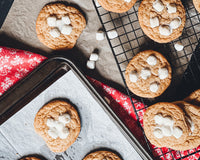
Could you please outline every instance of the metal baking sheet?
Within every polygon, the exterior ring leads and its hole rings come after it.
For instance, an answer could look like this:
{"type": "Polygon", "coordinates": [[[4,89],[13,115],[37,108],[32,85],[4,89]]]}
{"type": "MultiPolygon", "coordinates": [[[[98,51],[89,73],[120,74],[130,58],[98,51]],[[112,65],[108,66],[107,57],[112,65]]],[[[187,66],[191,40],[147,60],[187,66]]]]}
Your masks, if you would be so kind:
{"type": "Polygon", "coordinates": [[[29,103],[22,109],[0,126],[0,159],[16,159],[22,156],[32,154],[38,154],[42,155],[48,159],[57,159],[76,160],[80,160],[88,153],[96,149],[105,148],[113,150],[117,152],[121,155],[124,160],[139,160],[141,159],[137,152],[133,148],[104,111],[73,72],[69,71],[63,76],[29,103]],[[66,151],[60,154],[56,154],[50,151],[40,136],[35,133],[33,125],[35,115],[42,106],[46,103],[55,98],[63,98],[68,100],[76,106],[80,116],[82,125],[80,134],[78,138],[74,144],[66,151]]]}

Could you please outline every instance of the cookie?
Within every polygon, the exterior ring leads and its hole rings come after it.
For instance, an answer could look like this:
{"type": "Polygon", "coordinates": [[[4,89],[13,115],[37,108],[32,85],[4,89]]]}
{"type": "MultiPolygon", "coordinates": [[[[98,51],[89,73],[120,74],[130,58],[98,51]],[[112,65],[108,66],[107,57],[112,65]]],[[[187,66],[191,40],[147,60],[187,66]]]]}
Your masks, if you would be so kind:
{"type": "Polygon", "coordinates": [[[120,160],[122,159],[118,157],[115,153],[108,151],[97,151],[92,153],[91,153],[86,156],[83,160],[120,160]]]}
{"type": "Polygon", "coordinates": [[[144,114],[143,121],[145,134],[149,141],[154,145],[158,147],[169,147],[173,149],[178,145],[183,144],[186,140],[189,134],[189,127],[187,123],[185,118],[185,114],[182,109],[178,106],[172,103],[165,102],[161,102],[153,105],[148,108],[144,114]]]}
{"type": "Polygon", "coordinates": [[[188,122],[190,127],[190,131],[189,135],[186,140],[183,144],[173,146],[173,149],[183,151],[183,150],[187,150],[195,148],[199,146],[200,144],[200,107],[193,105],[183,101],[173,102],[177,105],[184,110],[186,114],[186,118],[188,122]]]}
{"type": "Polygon", "coordinates": [[[42,160],[36,157],[24,157],[19,160],[42,160]]]}
{"type": "Polygon", "coordinates": [[[136,95],[141,97],[150,98],[158,97],[159,96],[167,89],[171,82],[171,78],[172,70],[169,63],[168,62],[164,56],[158,52],[151,50],[147,50],[139,53],[135,56],[133,58],[129,63],[126,69],[125,76],[126,83],[129,89],[136,95]]]}
{"type": "Polygon", "coordinates": [[[193,0],[193,3],[197,11],[200,12],[200,1],[198,0],[193,0]]]}
{"type": "Polygon", "coordinates": [[[65,50],[73,48],[76,43],[76,42],[83,30],[86,26],[86,21],[84,17],[80,11],[73,7],[64,5],[65,4],[59,3],[52,3],[54,4],[49,4],[43,7],[38,16],[36,23],[36,30],[38,38],[43,44],[50,48],[54,50],[65,50]]]}
{"type": "Polygon", "coordinates": [[[196,105],[200,106],[200,89],[197,90],[192,93],[187,97],[183,100],[194,105],[196,105]]]}
{"type": "Polygon", "coordinates": [[[185,26],[186,18],[184,6],[182,4],[181,0],[143,0],[140,5],[139,7],[138,16],[140,25],[145,34],[150,38],[155,41],[159,43],[167,43],[181,36],[184,26],[185,26]]]}
{"type": "Polygon", "coordinates": [[[136,2],[136,0],[98,0],[99,3],[105,10],[117,13],[121,13],[126,12],[131,9],[136,2]]]}
{"type": "Polygon", "coordinates": [[[66,150],[74,143],[78,136],[80,132],[81,126],[79,116],[77,112],[73,106],[65,101],[55,100],[45,105],[40,109],[36,115],[34,122],[34,126],[36,133],[38,133],[44,140],[51,151],[56,152],[63,152],[66,150]]]}

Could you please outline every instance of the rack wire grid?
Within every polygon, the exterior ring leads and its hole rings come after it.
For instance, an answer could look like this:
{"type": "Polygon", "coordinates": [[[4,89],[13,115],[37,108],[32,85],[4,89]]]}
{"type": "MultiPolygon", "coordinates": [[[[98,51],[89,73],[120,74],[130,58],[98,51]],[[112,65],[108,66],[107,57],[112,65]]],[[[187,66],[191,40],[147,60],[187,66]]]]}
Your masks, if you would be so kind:
{"type": "MultiPolygon", "coordinates": [[[[114,13],[107,11],[102,7],[98,4],[97,0],[93,0],[94,5],[103,28],[107,32],[114,30],[116,30],[118,34],[118,37],[114,39],[109,39],[106,33],[106,35],[113,54],[120,72],[127,92],[132,102],[133,107],[137,117],[138,125],[142,128],[139,118],[138,113],[142,110],[144,111],[148,106],[144,105],[144,108],[139,108],[135,107],[132,98],[136,97],[128,88],[125,81],[125,73],[126,67],[131,59],[138,53],[143,50],[152,49],[161,52],[168,60],[171,64],[173,72],[171,85],[166,93],[162,96],[157,99],[153,99],[154,104],[157,100],[165,100],[170,101],[169,93],[173,93],[177,86],[185,76],[185,72],[189,67],[190,78],[195,78],[195,74],[192,68],[188,65],[195,49],[198,43],[198,37],[200,37],[200,16],[196,10],[193,4],[192,0],[181,0],[184,6],[186,11],[186,23],[183,32],[182,36],[175,40],[169,43],[165,44],[160,44],[155,42],[147,37],[143,32],[139,24],[138,17],[138,10],[141,0],[138,0],[132,8],[128,12],[119,14],[120,13],[114,13]],[[183,51],[177,52],[174,47],[177,42],[181,42],[184,46],[183,51]]],[[[157,159],[189,159],[196,154],[200,154],[200,147],[192,150],[182,152],[173,150],[166,148],[159,148],[154,146],[150,144],[146,138],[147,145],[151,154],[157,159]]],[[[141,98],[137,97],[142,103],[146,102],[146,99],[141,98]]],[[[152,99],[147,101],[149,102],[152,101],[152,99]]],[[[200,72],[199,66],[195,68],[198,68],[200,72]]]]}

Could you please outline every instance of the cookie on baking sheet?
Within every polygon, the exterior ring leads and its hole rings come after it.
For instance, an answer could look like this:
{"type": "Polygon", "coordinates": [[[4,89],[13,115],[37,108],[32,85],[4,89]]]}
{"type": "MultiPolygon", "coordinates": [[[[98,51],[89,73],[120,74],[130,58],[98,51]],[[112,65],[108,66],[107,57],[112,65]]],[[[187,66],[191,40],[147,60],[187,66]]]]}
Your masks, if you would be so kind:
{"type": "Polygon", "coordinates": [[[193,3],[197,11],[200,12],[200,1],[198,0],[193,0],[193,3]]]}
{"type": "Polygon", "coordinates": [[[24,157],[18,160],[42,160],[40,159],[39,158],[30,156],[31,157],[27,156],[29,157],[24,157]]]}
{"type": "Polygon", "coordinates": [[[86,25],[86,21],[84,17],[80,11],[73,7],[64,5],[65,4],[59,3],[54,3],[52,4],[48,4],[45,6],[43,8],[40,12],[37,19],[36,24],[36,29],[37,35],[39,39],[43,44],[52,49],[57,50],[64,50],[73,48],[76,43],[76,42],[86,25]]]}
{"type": "Polygon", "coordinates": [[[183,144],[172,146],[174,150],[180,150],[180,151],[192,149],[198,147],[200,144],[200,107],[193,105],[183,101],[174,102],[174,104],[178,105],[181,109],[183,109],[186,114],[186,118],[188,122],[190,127],[190,131],[189,135],[186,139],[186,140],[183,144]]]}
{"type": "Polygon", "coordinates": [[[194,105],[196,105],[200,106],[200,89],[197,90],[192,93],[187,97],[183,100],[194,105]]]}
{"type": "Polygon", "coordinates": [[[99,4],[105,9],[112,12],[121,13],[126,12],[131,9],[136,2],[136,0],[98,0],[99,4]]]}
{"type": "Polygon", "coordinates": [[[143,121],[145,134],[150,142],[154,145],[158,147],[169,147],[173,149],[174,146],[174,148],[178,145],[183,144],[186,140],[189,134],[189,127],[185,117],[185,114],[182,109],[178,106],[172,103],[165,102],[161,102],[153,105],[148,108],[144,114],[143,121]]]}
{"type": "Polygon", "coordinates": [[[97,152],[93,152],[87,155],[83,160],[120,160],[122,159],[118,157],[120,156],[118,156],[114,153],[109,151],[95,151],[97,152]]]}
{"type": "Polygon", "coordinates": [[[160,43],[167,43],[181,36],[183,29],[185,25],[186,18],[184,6],[182,4],[181,0],[143,0],[140,5],[139,7],[138,16],[140,25],[145,34],[153,40],[160,43]]]}
{"type": "Polygon", "coordinates": [[[34,126],[36,133],[38,133],[44,140],[51,151],[56,152],[62,152],[66,150],[74,143],[78,136],[80,132],[81,127],[80,120],[79,116],[75,108],[70,104],[64,101],[56,100],[51,102],[50,102],[42,107],[38,112],[36,115],[34,122],[34,126]]]}
{"type": "Polygon", "coordinates": [[[135,94],[141,97],[152,98],[159,96],[167,89],[171,82],[171,78],[172,70],[169,63],[163,55],[156,51],[151,50],[147,50],[139,53],[135,56],[133,58],[129,63],[126,69],[125,75],[126,83],[129,89],[135,94]]]}

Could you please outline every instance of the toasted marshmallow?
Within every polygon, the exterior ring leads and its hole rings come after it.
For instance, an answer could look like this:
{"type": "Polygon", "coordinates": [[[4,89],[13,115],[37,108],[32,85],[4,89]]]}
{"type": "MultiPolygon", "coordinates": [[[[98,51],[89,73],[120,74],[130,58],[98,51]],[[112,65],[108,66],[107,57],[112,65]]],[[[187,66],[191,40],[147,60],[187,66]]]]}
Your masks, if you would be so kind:
{"type": "Polygon", "coordinates": [[[151,55],[147,58],[146,62],[150,65],[153,66],[157,64],[157,58],[155,56],[151,55]]]}
{"type": "Polygon", "coordinates": [[[169,73],[167,68],[159,68],[158,73],[159,78],[162,80],[168,77],[169,73]]]}
{"type": "Polygon", "coordinates": [[[154,116],[155,123],[159,125],[162,125],[164,123],[164,119],[162,115],[160,114],[158,114],[154,116]]]}
{"type": "Polygon", "coordinates": [[[159,28],[159,32],[161,35],[168,36],[172,33],[170,26],[166,25],[161,25],[159,28]]]}
{"type": "Polygon", "coordinates": [[[157,12],[162,12],[164,8],[164,6],[162,2],[163,1],[157,0],[155,2],[154,0],[153,7],[157,12]]]}
{"type": "Polygon", "coordinates": [[[172,14],[170,13],[176,13],[177,11],[177,9],[176,4],[172,3],[171,3],[167,5],[167,9],[168,13],[172,14]]]}
{"type": "Polygon", "coordinates": [[[154,93],[156,93],[157,92],[159,88],[159,84],[155,82],[155,83],[150,84],[150,91],[154,93]]]}
{"type": "Polygon", "coordinates": [[[136,83],[138,79],[138,73],[135,71],[131,71],[129,74],[129,78],[131,82],[136,83]]]}
{"type": "Polygon", "coordinates": [[[55,38],[59,37],[61,33],[60,32],[58,28],[54,28],[50,30],[49,34],[54,38],[55,38]]]}
{"type": "Polygon", "coordinates": [[[56,25],[56,20],[58,19],[54,16],[49,17],[47,18],[47,22],[48,26],[53,27],[57,26],[56,25]]]}
{"type": "Polygon", "coordinates": [[[174,127],[173,132],[173,136],[178,139],[179,138],[181,137],[183,133],[182,129],[178,127],[174,127]]]}
{"type": "Polygon", "coordinates": [[[151,72],[150,69],[146,68],[143,68],[141,71],[141,75],[140,73],[141,78],[145,80],[149,77],[151,76],[151,72]]]}
{"type": "Polygon", "coordinates": [[[124,0],[125,2],[130,3],[132,1],[130,0],[124,0]]]}
{"type": "Polygon", "coordinates": [[[72,31],[72,26],[68,25],[63,25],[61,31],[62,34],[66,35],[70,35],[72,31]]]}
{"type": "Polygon", "coordinates": [[[178,18],[173,19],[170,24],[170,26],[172,29],[176,29],[179,28],[182,22],[180,17],[176,17],[178,18]]]}
{"type": "Polygon", "coordinates": [[[151,28],[154,28],[159,26],[159,18],[157,17],[153,17],[155,18],[150,18],[150,24],[151,28]]]}
{"type": "Polygon", "coordinates": [[[62,20],[63,23],[67,25],[71,24],[71,20],[70,20],[69,16],[63,16],[61,20],[62,20]]]}
{"type": "Polygon", "coordinates": [[[154,136],[159,139],[162,138],[163,138],[163,133],[161,129],[157,128],[153,131],[154,136]]]}
{"type": "Polygon", "coordinates": [[[62,20],[60,19],[56,21],[56,25],[59,30],[61,31],[64,24],[62,20]]]}
{"type": "Polygon", "coordinates": [[[172,134],[173,134],[170,126],[163,125],[161,128],[163,133],[163,135],[169,137],[167,136],[172,136],[172,134]]]}

